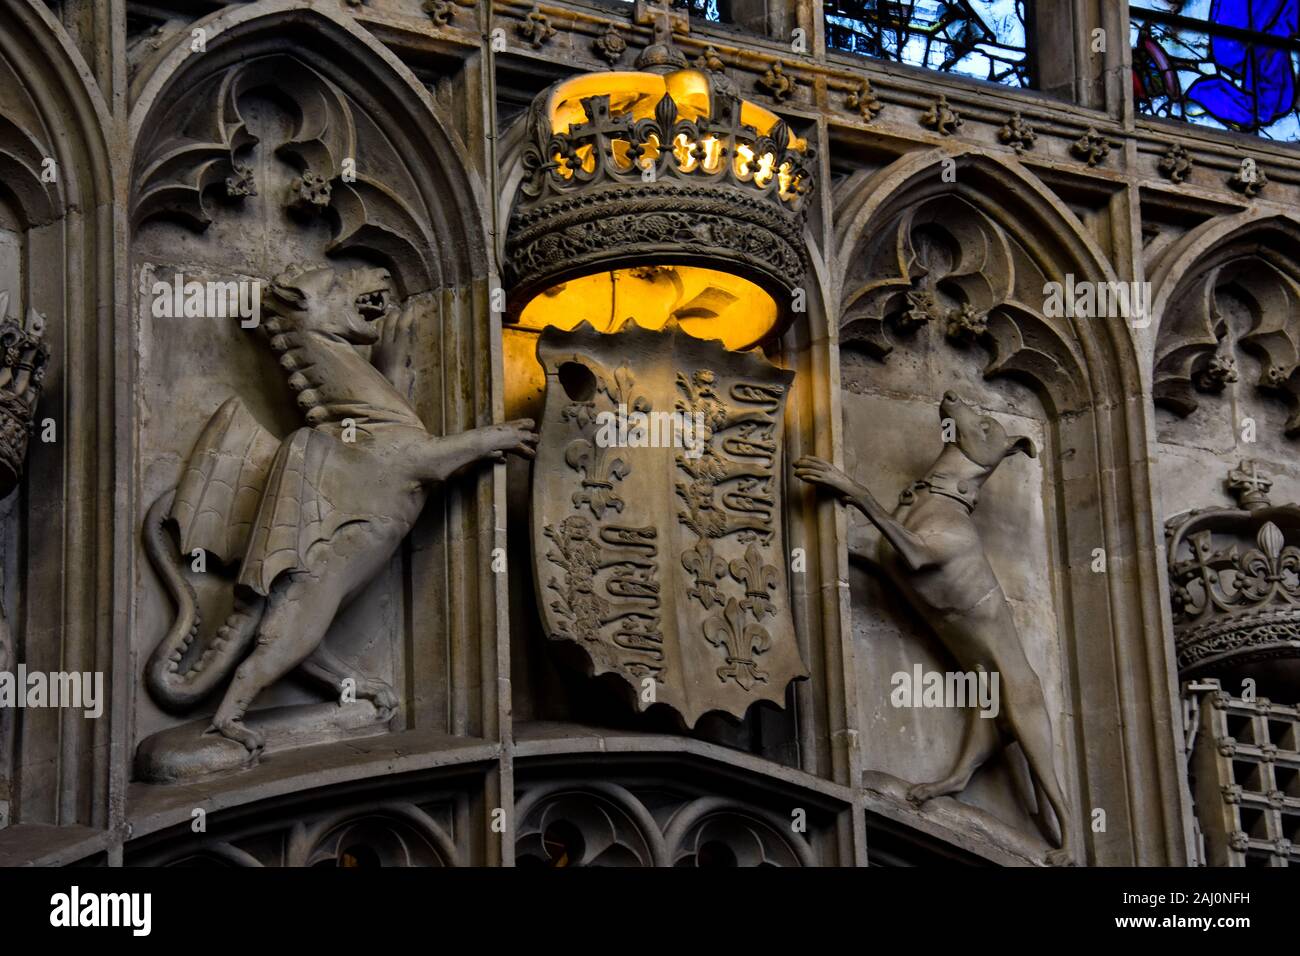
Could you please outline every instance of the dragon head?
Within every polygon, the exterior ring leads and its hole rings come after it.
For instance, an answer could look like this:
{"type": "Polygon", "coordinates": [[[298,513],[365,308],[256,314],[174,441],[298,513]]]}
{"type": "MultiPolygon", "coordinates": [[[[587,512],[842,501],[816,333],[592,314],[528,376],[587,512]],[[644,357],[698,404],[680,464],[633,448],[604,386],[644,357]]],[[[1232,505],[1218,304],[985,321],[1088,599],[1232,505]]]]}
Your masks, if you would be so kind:
{"type": "Polygon", "coordinates": [[[262,310],[275,317],[267,331],[278,332],[314,332],[338,338],[355,345],[373,344],[380,336],[375,321],[384,315],[390,302],[392,277],[388,270],[381,268],[357,268],[341,271],[330,267],[292,267],[271,281],[268,294],[262,300],[262,310]]]}

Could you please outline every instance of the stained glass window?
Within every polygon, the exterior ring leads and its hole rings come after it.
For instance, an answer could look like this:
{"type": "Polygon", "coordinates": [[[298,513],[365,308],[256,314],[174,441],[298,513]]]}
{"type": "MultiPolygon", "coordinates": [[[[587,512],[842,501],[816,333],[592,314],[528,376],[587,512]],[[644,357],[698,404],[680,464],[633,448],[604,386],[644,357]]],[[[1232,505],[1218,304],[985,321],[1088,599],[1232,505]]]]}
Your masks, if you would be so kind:
{"type": "Polygon", "coordinates": [[[719,6],[718,0],[673,0],[672,7],[689,12],[690,16],[709,21],[718,22],[724,22],[719,6]]]}
{"type": "Polygon", "coordinates": [[[827,43],[830,48],[978,78],[1016,87],[1032,86],[1026,39],[1026,8],[1032,0],[824,0],[827,43]]]}
{"type": "Polygon", "coordinates": [[[1138,111],[1147,115],[1183,120],[1212,127],[1255,134],[1275,140],[1300,141],[1300,110],[1297,103],[1297,79],[1300,68],[1300,0],[1130,0],[1134,96],[1138,111]]]}
{"type": "MultiPolygon", "coordinates": [[[[673,9],[687,13],[690,17],[717,23],[729,23],[733,21],[730,15],[731,0],[671,0],[670,5],[673,9]]],[[[633,0],[624,0],[631,5],[633,0]]]]}

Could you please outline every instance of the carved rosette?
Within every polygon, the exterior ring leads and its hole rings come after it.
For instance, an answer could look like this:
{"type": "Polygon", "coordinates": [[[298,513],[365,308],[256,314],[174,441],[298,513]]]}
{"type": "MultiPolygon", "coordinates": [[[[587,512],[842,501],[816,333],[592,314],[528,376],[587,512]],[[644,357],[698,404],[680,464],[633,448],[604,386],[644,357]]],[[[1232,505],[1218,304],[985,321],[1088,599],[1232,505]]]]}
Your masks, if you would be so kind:
{"type": "Polygon", "coordinates": [[[551,327],[542,332],[537,352],[548,379],[532,491],[534,565],[542,618],[550,638],[575,642],[587,652],[594,674],[616,673],[632,686],[639,709],[666,703],[692,727],[704,713],[720,710],[740,718],[757,699],[784,704],[786,684],[807,674],[796,644],[789,603],[781,525],[781,423],[792,373],[769,364],[758,352],[740,353],[687,335],[675,326],[652,332],[629,320],[617,333],[601,334],[585,323],[568,332],[551,327]]]}

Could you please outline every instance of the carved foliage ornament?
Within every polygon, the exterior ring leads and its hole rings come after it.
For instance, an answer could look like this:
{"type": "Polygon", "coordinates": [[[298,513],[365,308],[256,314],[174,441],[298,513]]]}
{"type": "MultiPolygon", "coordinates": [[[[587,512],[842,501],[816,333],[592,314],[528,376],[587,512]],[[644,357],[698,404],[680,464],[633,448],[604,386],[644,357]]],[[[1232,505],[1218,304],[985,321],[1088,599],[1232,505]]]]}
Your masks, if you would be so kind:
{"type": "Polygon", "coordinates": [[[548,636],[582,646],[595,673],[616,673],[632,686],[640,709],[666,703],[692,727],[702,714],[719,709],[740,718],[757,699],[783,703],[787,683],[806,674],[795,639],[787,589],[781,517],[781,424],[791,373],[771,365],[757,353],[726,352],[719,343],[691,338],[674,325],[651,332],[629,320],[616,334],[599,334],[585,322],[569,333],[548,327],[539,340],[538,357],[548,376],[539,453],[533,477],[533,548],[539,603],[548,636]]]}

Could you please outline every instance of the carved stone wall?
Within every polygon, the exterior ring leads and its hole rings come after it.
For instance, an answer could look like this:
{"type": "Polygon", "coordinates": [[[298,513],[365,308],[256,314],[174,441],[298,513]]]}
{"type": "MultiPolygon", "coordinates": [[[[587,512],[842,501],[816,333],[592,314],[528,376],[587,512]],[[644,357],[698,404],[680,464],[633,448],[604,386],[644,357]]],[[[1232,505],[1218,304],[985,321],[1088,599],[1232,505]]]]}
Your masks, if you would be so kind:
{"type": "MultiPolygon", "coordinates": [[[[0,707],[0,862],[251,865],[857,865],[937,859],[1038,865],[1063,832],[1082,865],[1189,864],[1200,854],[1175,640],[1186,623],[1164,531],[1195,509],[1233,510],[1225,481],[1247,458],[1270,477],[1278,562],[1296,530],[1280,517],[1299,496],[1300,163],[1287,145],[1133,117],[1126,46],[1050,64],[1032,94],[828,51],[817,4],[771,0],[718,27],[645,3],[278,0],[232,3],[0,2],[0,291],[11,319],[43,314],[50,357],[21,485],[0,504],[0,595],[12,638],[6,666],[103,675],[104,710],[94,719],[71,707],[0,707]],[[554,237],[559,223],[512,216],[548,161],[534,99],[562,78],[632,66],[646,48],[670,65],[678,53],[715,88],[773,111],[782,156],[800,139],[810,190],[795,217],[762,208],[780,234],[781,260],[735,262],[780,294],[785,322],[744,361],[784,389],[761,438],[771,446],[772,533],[727,556],[722,578],[737,602],[683,617],[736,699],[723,707],[635,700],[640,672],[598,677],[581,633],[559,641],[542,600],[546,517],[578,512],[544,428],[539,481],[526,418],[542,421],[550,379],[518,310],[512,222],[554,237]],[[920,494],[959,504],[1015,642],[1041,701],[1025,705],[1069,812],[1048,816],[1025,745],[1000,746],[965,785],[927,800],[914,787],[940,778],[962,753],[967,711],[892,704],[895,674],[956,668],[945,621],[891,572],[859,559],[920,494]],[[971,485],[927,471],[947,447],[943,419],[963,416],[1004,445],[971,485]],[[780,685],[743,687],[762,666],[740,600],[779,596],[780,685]],[[1149,289],[1140,312],[1063,313],[1050,290],[1085,283],[1149,289]],[[254,651],[262,624],[312,639],[282,661],[254,651]],[[256,284],[263,308],[256,320],[210,306],[256,284]],[[1234,176],[1244,154],[1267,173],[1248,190],[1234,176]],[[834,468],[858,486],[832,495],[823,486],[834,468]],[[805,28],[810,47],[792,53],[788,30],[805,28]],[[189,316],[186,281],[204,290],[189,316]]],[[[1039,17],[1039,36],[1128,35],[1117,5],[1065,2],[1039,17]]],[[[702,226],[663,218],[644,231],[679,264],[728,249],[702,226]]],[[[715,185],[670,175],[638,206],[636,174],[621,171],[622,216],[657,215],[685,183],[705,206],[715,185]]],[[[673,488],[647,484],[635,511],[663,542],[680,533],[673,488]]],[[[591,219],[573,244],[593,263],[628,251],[604,242],[591,219]]],[[[667,584],[683,593],[718,565],[702,556],[667,584]]],[[[566,267],[532,255],[527,290],[566,267]]],[[[1215,674],[1235,700],[1240,672],[1215,674]]],[[[678,129],[677,103],[652,120],[678,129]]]]}

